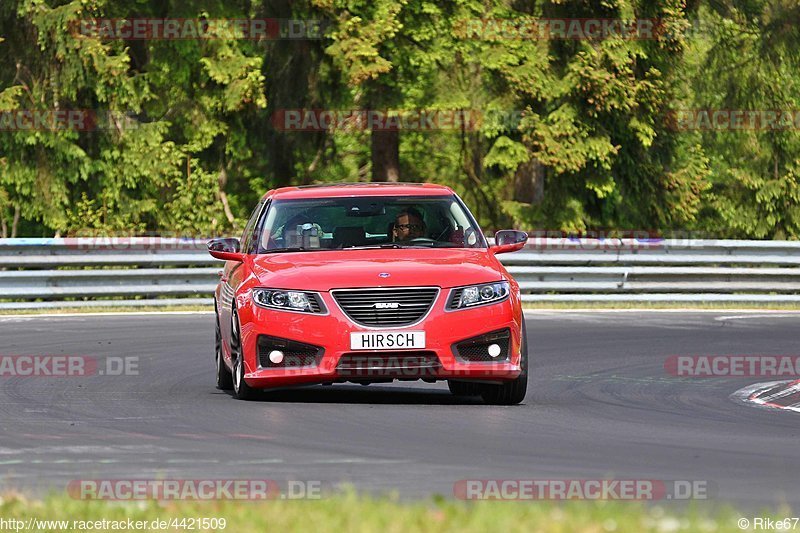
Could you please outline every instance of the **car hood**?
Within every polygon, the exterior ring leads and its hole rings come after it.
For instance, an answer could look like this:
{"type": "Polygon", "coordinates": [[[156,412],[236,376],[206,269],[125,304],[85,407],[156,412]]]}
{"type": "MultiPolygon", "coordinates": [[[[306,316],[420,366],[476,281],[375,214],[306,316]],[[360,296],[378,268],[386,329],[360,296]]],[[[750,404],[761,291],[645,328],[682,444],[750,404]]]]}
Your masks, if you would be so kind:
{"type": "Polygon", "coordinates": [[[378,249],[279,253],[257,255],[253,260],[253,271],[261,285],[274,288],[326,291],[336,288],[363,287],[434,286],[445,288],[502,280],[503,269],[495,257],[485,249],[407,249],[378,249]]]}

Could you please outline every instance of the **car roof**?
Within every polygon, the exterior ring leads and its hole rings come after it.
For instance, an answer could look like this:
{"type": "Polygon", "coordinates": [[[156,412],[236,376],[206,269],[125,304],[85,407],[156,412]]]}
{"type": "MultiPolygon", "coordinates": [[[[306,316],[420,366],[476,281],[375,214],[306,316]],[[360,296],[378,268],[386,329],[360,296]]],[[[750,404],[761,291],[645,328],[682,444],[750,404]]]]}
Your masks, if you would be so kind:
{"type": "Polygon", "coordinates": [[[346,197],[379,196],[445,196],[455,194],[448,186],[426,183],[373,182],[375,183],[346,183],[311,185],[279,188],[266,193],[264,198],[270,197],[274,199],[300,199],[346,197]]]}

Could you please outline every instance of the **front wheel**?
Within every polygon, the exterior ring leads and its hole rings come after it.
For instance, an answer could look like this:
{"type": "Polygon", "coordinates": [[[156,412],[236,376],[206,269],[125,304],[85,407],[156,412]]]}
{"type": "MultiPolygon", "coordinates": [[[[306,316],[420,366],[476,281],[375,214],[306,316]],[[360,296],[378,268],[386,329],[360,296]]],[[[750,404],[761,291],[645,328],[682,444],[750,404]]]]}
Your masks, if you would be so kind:
{"type": "Polygon", "coordinates": [[[527,338],[524,315],[522,321],[521,335],[520,360],[521,373],[516,379],[499,385],[483,385],[481,388],[481,396],[487,404],[496,405],[516,405],[523,401],[526,395],[527,390],[528,360],[527,338]]]}
{"type": "Polygon", "coordinates": [[[233,389],[233,377],[230,371],[225,364],[222,351],[222,341],[219,323],[219,317],[215,314],[215,353],[216,375],[216,388],[220,390],[229,390],[233,389]]]}
{"type": "Polygon", "coordinates": [[[244,378],[245,370],[244,358],[241,341],[238,315],[235,310],[232,314],[231,335],[231,356],[233,364],[233,391],[237,399],[244,400],[250,400],[255,398],[256,394],[256,389],[251,388],[246,382],[244,378]]]}

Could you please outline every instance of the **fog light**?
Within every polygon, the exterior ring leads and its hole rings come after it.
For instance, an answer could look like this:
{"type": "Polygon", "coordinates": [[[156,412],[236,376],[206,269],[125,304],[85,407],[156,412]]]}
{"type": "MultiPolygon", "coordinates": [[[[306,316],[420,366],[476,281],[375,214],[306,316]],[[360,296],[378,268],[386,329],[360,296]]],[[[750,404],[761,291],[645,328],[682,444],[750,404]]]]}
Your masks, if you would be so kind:
{"type": "Polygon", "coordinates": [[[284,353],[278,350],[274,350],[269,353],[269,360],[274,364],[279,364],[283,361],[284,357],[284,353]]]}
{"type": "Polygon", "coordinates": [[[501,352],[501,347],[497,344],[491,344],[488,348],[488,353],[491,357],[495,358],[499,356],[501,352]]]}

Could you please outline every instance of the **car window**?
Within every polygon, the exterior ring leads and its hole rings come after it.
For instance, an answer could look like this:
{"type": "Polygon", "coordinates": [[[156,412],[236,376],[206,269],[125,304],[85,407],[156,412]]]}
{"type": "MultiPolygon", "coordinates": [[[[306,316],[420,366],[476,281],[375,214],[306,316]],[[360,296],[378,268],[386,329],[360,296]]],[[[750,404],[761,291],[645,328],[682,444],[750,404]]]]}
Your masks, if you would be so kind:
{"type": "Polygon", "coordinates": [[[486,242],[474,219],[456,196],[422,196],[418,197],[361,197],[290,200],[273,200],[260,227],[259,253],[289,248],[319,250],[348,249],[373,246],[416,246],[456,248],[465,247],[486,247],[486,242]],[[395,227],[398,221],[403,222],[396,232],[395,227]]]}
{"type": "Polygon", "coordinates": [[[268,201],[262,204],[260,211],[256,215],[256,222],[252,229],[248,245],[246,249],[246,253],[258,253],[259,245],[265,222],[265,213],[263,213],[269,209],[270,202],[268,201]]]}
{"type": "Polygon", "coordinates": [[[251,251],[254,236],[258,220],[260,216],[262,208],[265,202],[266,201],[262,199],[257,205],[252,212],[244,229],[240,244],[240,250],[244,253],[254,253],[256,250],[251,251]]]}

